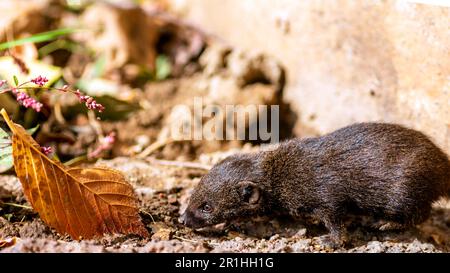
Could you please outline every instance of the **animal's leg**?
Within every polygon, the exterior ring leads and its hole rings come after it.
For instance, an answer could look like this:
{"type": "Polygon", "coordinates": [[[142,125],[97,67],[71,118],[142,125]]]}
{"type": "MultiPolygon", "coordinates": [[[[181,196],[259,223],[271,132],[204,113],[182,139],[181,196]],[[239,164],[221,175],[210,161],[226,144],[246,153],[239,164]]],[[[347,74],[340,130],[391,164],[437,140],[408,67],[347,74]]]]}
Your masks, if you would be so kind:
{"type": "Polygon", "coordinates": [[[403,230],[424,222],[429,216],[431,211],[431,204],[411,204],[411,206],[407,206],[407,210],[404,206],[394,206],[390,207],[390,210],[386,212],[384,219],[381,220],[379,226],[378,224],[378,229],[382,231],[403,230]]]}
{"type": "Polygon", "coordinates": [[[344,245],[347,240],[346,228],[343,223],[342,219],[342,215],[341,215],[335,211],[320,211],[319,214],[321,219],[325,226],[329,231],[329,239],[327,243],[334,248],[344,245]]]}

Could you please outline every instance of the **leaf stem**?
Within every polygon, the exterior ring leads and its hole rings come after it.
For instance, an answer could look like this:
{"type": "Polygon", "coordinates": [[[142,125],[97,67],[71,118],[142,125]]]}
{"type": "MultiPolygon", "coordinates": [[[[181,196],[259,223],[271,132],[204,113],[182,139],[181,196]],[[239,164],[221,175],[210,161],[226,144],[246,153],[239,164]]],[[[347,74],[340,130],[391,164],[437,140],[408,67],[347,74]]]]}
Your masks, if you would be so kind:
{"type": "Polygon", "coordinates": [[[49,87],[43,87],[37,86],[39,87],[31,86],[24,86],[22,85],[26,84],[30,82],[26,82],[16,87],[10,88],[0,91],[0,94],[8,92],[10,92],[14,89],[22,90],[29,89],[43,89],[48,91],[53,90],[64,92],[68,92],[75,93],[74,91],[70,90],[66,90],[61,88],[49,87]]]}
{"type": "Polygon", "coordinates": [[[79,156],[69,160],[67,162],[63,163],[64,165],[69,167],[73,165],[82,161],[87,160],[87,156],[85,155],[81,155],[83,156],[79,156]]]}

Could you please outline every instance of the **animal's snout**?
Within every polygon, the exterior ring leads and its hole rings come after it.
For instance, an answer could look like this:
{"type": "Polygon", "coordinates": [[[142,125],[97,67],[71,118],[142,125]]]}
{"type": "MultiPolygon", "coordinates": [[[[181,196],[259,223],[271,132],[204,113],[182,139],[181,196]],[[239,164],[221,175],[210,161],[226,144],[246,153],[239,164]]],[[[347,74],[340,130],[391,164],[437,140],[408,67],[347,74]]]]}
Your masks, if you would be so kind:
{"type": "Polygon", "coordinates": [[[179,223],[191,228],[196,228],[200,227],[204,225],[204,220],[195,216],[195,214],[194,214],[188,210],[186,210],[178,219],[179,223]]]}

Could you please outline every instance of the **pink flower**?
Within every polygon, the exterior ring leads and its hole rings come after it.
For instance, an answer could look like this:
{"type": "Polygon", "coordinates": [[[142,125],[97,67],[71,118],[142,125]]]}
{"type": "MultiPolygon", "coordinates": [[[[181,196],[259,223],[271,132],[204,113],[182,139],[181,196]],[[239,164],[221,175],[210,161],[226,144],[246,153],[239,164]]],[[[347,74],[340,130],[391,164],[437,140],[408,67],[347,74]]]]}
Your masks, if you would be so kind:
{"type": "Polygon", "coordinates": [[[96,110],[99,112],[103,112],[105,108],[104,107],[104,106],[96,102],[92,97],[87,95],[83,95],[79,90],[76,90],[74,93],[78,98],[80,102],[84,102],[87,108],[91,110],[96,110]]]}
{"type": "Polygon", "coordinates": [[[20,104],[27,108],[31,108],[35,110],[36,112],[40,112],[42,107],[44,105],[33,98],[30,97],[30,96],[23,92],[19,92],[16,88],[13,88],[12,91],[16,96],[16,99],[19,103],[20,104]]]}
{"type": "Polygon", "coordinates": [[[103,140],[102,142],[106,145],[110,146],[110,145],[114,144],[115,140],[116,134],[115,132],[110,132],[103,140]]]}
{"type": "Polygon", "coordinates": [[[0,87],[1,87],[8,82],[5,80],[1,80],[0,83],[0,87]]]}
{"type": "Polygon", "coordinates": [[[48,155],[53,152],[53,151],[52,147],[47,147],[43,146],[42,145],[41,150],[45,155],[48,155]]]}
{"type": "Polygon", "coordinates": [[[102,152],[105,151],[111,150],[116,140],[116,133],[114,132],[110,132],[107,136],[101,139],[100,140],[100,144],[95,150],[88,154],[88,157],[91,158],[95,158],[99,157],[102,152]]]}
{"type": "Polygon", "coordinates": [[[31,82],[41,87],[45,85],[48,81],[49,80],[45,77],[39,76],[31,80],[31,82]]]}

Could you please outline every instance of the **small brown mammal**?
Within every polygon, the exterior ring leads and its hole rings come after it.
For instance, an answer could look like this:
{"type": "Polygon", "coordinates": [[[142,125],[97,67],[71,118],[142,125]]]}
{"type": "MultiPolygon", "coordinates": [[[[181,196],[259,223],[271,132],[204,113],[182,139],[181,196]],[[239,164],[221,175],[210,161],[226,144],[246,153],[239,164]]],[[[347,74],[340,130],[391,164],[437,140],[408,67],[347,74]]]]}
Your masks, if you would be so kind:
{"type": "Polygon", "coordinates": [[[343,128],[321,137],[304,139],[293,139],[280,144],[275,150],[230,156],[213,167],[209,173],[203,177],[193,193],[186,211],[181,217],[182,222],[189,227],[198,228],[257,215],[267,215],[273,213],[289,214],[295,216],[311,214],[319,218],[330,232],[331,243],[342,243],[345,238],[345,228],[343,224],[343,217],[354,210],[373,217],[382,223],[379,227],[382,230],[407,227],[421,223],[429,217],[432,203],[441,197],[450,195],[450,163],[448,157],[422,133],[393,124],[373,123],[360,123],[343,128]]]}

